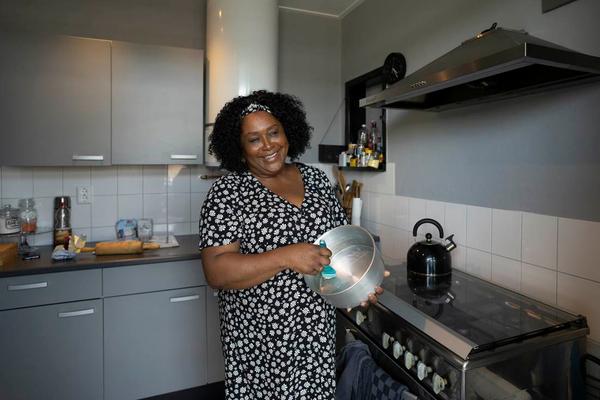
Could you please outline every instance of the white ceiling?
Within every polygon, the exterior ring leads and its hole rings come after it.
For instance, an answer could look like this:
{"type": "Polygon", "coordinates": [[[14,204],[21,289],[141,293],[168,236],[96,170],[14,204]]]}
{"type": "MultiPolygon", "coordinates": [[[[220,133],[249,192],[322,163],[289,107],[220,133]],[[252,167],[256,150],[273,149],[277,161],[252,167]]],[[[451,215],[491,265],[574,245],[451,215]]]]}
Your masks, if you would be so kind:
{"type": "Polygon", "coordinates": [[[342,18],[358,5],[365,0],[279,0],[279,7],[285,9],[302,12],[338,18],[342,18]]]}

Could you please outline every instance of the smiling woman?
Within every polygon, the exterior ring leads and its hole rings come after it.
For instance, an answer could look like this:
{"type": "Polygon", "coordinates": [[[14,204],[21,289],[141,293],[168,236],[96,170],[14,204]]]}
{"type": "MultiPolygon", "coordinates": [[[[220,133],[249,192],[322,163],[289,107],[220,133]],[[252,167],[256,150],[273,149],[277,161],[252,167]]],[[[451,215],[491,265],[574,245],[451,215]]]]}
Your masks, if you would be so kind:
{"type": "Polygon", "coordinates": [[[311,130],[300,102],[292,96],[260,91],[244,97],[239,97],[226,104],[217,117],[211,140],[211,149],[223,166],[234,172],[215,181],[202,208],[200,220],[200,245],[205,276],[210,285],[219,289],[219,311],[221,322],[221,336],[226,367],[225,387],[227,399],[276,398],[280,399],[333,400],[335,393],[335,309],[306,285],[303,275],[316,275],[330,262],[331,250],[312,244],[320,235],[348,221],[323,171],[300,163],[285,163],[289,156],[292,160],[302,154],[308,145],[311,130]]]}

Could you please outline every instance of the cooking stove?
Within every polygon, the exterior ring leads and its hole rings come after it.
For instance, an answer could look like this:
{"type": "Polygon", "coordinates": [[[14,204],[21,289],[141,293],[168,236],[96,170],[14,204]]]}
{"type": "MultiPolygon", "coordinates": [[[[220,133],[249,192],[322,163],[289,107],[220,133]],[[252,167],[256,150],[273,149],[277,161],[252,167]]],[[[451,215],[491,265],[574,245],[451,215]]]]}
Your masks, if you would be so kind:
{"type": "Polygon", "coordinates": [[[340,310],[338,314],[338,348],[344,344],[347,332],[368,343],[374,358],[393,376],[407,384],[419,398],[458,400],[475,399],[577,399],[583,396],[583,380],[580,370],[580,361],[585,352],[585,340],[588,330],[586,317],[571,314],[456,270],[450,276],[443,278],[430,278],[408,274],[404,265],[386,266],[392,275],[383,282],[384,292],[379,299],[379,303],[366,309],[340,310]]]}

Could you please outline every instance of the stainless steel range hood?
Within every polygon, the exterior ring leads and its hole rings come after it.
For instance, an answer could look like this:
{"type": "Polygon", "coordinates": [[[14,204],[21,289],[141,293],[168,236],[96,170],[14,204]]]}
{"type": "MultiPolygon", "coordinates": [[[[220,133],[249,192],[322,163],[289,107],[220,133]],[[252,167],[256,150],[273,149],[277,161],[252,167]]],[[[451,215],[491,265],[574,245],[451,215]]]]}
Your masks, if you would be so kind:
{"type": "Polygon", "coordinates": [[[600,57],[585,55],[532,36],[523,31],[515,31],[496,27],[491,28],[464,42],[458,47],[377,94],[361,99],[359,103],[361,107],[416,109],[437,111],[523,95],[600,79],[600,57]]]}

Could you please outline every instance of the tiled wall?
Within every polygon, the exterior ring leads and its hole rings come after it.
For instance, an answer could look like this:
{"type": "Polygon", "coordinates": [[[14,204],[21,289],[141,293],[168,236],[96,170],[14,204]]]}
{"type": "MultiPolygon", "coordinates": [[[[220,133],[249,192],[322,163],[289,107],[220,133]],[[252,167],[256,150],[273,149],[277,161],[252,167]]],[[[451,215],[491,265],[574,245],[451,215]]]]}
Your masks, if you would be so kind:
{"type": "MultiPolygon", "coordinates": [[[[447,203],[395,195],[394,165],[390,164],[386,173],[346,172],[346,180],[356,179],[363,183],[363,200],[364,204],[361,224],[380,236],[383,256],[390,262],[401,262],[406,260],[406,253],[415,240],[412,235],[412,228],[417,220],[427,217],[435,219],[443,225],[445,237],[452,234],[459,247],[451,253],[454,267],[497,284],[575,313],[583,314],[588,318],[593,346],[598,346],[600,339],[600,260],[597,254],[600,237],[600,223],[518,211],[493,209],[462,204],[447,203]]],[[[439,237],[436,227],[426,223],[419,228],[420,241],[427,231],[439,237]]]]}
{"type": "MultiPolygon", "coordinates": [[[[161,233],[166,232],[168,222],[169,231],[178,234],[197,233],[200,208],[213,180],[201,178],[212,173],[201,166],[170,165],[164,166],[84,167],[44,168],[30,167],[24,168],[0,167],[0,199],[2,204],[9,203],[16,207],[20,198],[34,198],[39,216],[38,227],[51,227],[53,223],[53,200],[55,196],[67,195],[71,197],[72,209],[72,225],[75,232],[86,234],[89,241],[111,240],[115,238],[114,223],[121,218],[153,218],[156,232],[161,233]],[[77,204],[76,188],[83,185],[91,186],[93,195],[92,204],[77,204]]],[[[33,243],[38,245],[51,244],[52,240],[51,233],[35,235],[33,243]]]]}

